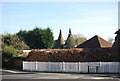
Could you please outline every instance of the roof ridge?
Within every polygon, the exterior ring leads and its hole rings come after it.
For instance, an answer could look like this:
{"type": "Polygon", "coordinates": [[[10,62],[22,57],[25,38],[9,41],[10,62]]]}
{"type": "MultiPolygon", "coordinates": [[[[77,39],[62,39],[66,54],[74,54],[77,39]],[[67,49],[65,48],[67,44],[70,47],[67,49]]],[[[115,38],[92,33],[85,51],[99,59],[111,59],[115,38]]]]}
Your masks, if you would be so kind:
{"type": "Polygon", "coordinates": [[[100,48],[101,46],[100,39],[98,38],[101,38],[97,35],[93,36],[96,37],[99,45],[100,48]]]}
{"type": "Polygon", "coordinates": [[[106,42],[105,44],[109,44],[113,45],[106,40],[98,36],[98,40],[101,48],[104,44],[103,43],[106,42]],[[102,42],[102,41],[103,41],[104,42],[102,42]]]}

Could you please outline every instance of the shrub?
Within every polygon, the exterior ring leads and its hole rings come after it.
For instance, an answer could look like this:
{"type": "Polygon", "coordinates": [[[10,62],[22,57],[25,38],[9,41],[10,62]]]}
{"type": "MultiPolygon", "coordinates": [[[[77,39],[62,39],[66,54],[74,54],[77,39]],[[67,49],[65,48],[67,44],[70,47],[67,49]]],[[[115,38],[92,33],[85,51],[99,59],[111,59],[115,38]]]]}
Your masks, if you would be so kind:
{"type": "Polygon", "coordinates": [[[2,67],[11,67],[12,65],[12,58],[16,56],[17,56],[17,50],[11,46],[5,46],[2,50],[2,67]]]}

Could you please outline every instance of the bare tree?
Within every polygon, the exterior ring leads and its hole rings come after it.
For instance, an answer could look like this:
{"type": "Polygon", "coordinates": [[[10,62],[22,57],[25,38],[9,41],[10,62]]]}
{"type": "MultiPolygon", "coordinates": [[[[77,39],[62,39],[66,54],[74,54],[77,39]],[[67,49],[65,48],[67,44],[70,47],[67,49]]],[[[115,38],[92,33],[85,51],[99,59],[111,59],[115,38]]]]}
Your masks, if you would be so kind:
{"type": "Polygon", "coordinates": [[[82,43],[86,41],[87,39],[84,35],[80,34],[75,34],[73,35],[76,45],[77,46],[82,43]]]}
{"type": "Polygon", "coordinates": [[[111,37],[109,37],[108,40],[109,43],[113,43],[114,41],[115,40],[111,37]]]}

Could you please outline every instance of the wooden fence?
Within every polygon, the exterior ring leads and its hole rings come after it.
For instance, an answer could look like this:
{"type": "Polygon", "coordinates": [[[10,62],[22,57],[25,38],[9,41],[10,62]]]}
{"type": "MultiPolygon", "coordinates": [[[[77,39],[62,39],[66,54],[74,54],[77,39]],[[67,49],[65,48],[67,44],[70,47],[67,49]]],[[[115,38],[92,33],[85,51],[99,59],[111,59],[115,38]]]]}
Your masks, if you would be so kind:
{"type": "Polygon", "coordinates": [[[40,71],[55,72],[69,72],[84,73],[120,73],[120,62],[33,62],[23,61],[23,70],[36,71],[40,71]]]}

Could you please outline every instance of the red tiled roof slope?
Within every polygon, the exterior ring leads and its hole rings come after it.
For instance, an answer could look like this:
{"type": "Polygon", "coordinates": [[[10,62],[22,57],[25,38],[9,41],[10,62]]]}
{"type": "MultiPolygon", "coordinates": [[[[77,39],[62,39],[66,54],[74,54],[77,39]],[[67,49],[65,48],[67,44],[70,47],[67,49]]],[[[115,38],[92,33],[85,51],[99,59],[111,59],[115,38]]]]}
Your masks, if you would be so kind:
{"type": "Polygon", "coordinates": [[[88,40],[77,46],[77,48],[101,48],[112,47],[112,44],[102,38],[97,35],[95,35],[95,36],[88,40]]]}

